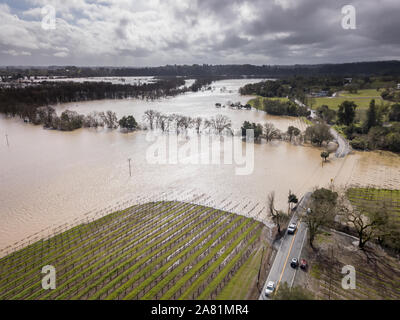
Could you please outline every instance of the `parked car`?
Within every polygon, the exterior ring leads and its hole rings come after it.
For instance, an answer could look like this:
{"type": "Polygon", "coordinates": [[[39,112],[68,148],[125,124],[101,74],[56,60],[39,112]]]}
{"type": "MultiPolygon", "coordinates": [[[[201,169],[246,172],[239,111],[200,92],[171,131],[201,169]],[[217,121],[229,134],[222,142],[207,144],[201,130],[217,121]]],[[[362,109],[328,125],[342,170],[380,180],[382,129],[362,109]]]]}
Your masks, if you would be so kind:
{"type": "Polygon", "coordinates": [[[301,259],[300,263],[300,267],[302,270],[306,270],[308,265],[307,266],[307,261],[305,259],[301,259]]]}
{"type": "Polygon", "coordinates": [[[297,224],[295,223],[291,223],[288,227],[288,234],[294,234],[297,228],[297,224]]]}
{"type": "Polygon", "coordinates": [[[291,267],[296,268],[297,268],[297,267],[299,263],[298,264],[298,259],[297,258],[293,258],[291,261],[291,267]]]}
{"type": "Polygon", "coordinates": [[[275,288],[275,283],[273,281],[269,281],[267,284],[267,286],[265,290],[265,296],[269,296],[274,292],[275,288]]]}

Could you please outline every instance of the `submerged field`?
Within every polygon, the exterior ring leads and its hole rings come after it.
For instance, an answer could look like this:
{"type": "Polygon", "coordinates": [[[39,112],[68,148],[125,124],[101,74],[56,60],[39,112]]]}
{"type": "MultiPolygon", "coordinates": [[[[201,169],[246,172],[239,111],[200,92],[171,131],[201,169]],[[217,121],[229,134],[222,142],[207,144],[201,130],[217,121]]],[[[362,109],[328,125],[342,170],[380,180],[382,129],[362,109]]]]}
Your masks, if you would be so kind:
{"type": "MultiPolygon", "coordinates": [[[[208,207],[181,202],[162,201],[137,205],[121,211],[113,213],[89,223],[82,224],[47,240],[42,240],[0,259],[0,299],[215,299],[227,285],[232,287],[231,278],[242,278],[241,272],[247,268],[240,268],[267,244],[260,240],[264,227],[262,223],[242,216],[208,207]],[[56,290],[42,290],[41,280],[44,276],[41,271],[44,265],[53,265],[56,270],[56,290]]],[[[232,285],[242,287],[242,283],[236,281],[232,285]]],[[[224,298],[232,298],[225,291],[224,298]]],[[[255,279],[248,279],[252,284],[255,279]]]]}

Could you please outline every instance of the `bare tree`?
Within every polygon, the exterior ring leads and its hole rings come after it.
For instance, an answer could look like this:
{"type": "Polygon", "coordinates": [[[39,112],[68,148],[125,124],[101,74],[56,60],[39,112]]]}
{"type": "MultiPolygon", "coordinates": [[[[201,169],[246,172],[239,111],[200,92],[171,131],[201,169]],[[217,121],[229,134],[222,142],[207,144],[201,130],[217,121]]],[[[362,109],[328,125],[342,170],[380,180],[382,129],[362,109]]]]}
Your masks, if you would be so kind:
{"type": "Polygon", "coordinates": [[[150,129],[153,130],[153,126],[157,112],[154,110],[146,110],[143,117],[144,120],[149,122],[150,126],[150,129]]]}
{"type": "Polygon", "coordinates": [[[171,121],[170,117],[169,117],[165,115],[162,115],[158,118],[157,123],[158,123],[157,125],[162,131],[163,132],[169,131],[170,121],[171,121]]]}
{"type": "Polygon", "coordinates": [[[160,122],[161,118],[163,115],[159,112],[155,111],[154,114],[154,124],[157,129],[160,125],[160,122]]]}
{"type": "Polygon", "coordinates": [[[377,207],[373,207],[362,204],[354,206],[343,201],[338,209],[344,222],[349,224],[353,227],[357,234],[359,239],[359,248],[364,249],[367,243],[374,239],[378,239],[386,235],[389,230],[385,227],[388,225],[389,215],[385,205],[377,207]]]}
{"type": "Polygon", "coordinates": [[[109,110],[104,113],[105,112],[101,112],[99,115],[106,126],[107,128],[112,129],[116,129],[118,126],[118,120],[115,112],[109,110]]]}
{"type": "Polygon", "coordinates": [[[193,122],[191,117],[183,116],[182,117],[181,122],[181,126],[187,133],[187,130],[191,127],[193,122]]]}
{"type": "Polygon", "coordinates": [[[36,109],[36,120],[38,123],[42,123],[45,128],[47,128],[51,127],[53,122],[53,118],[55,118],[58,116],[57,115],[54,108],[50,106],[44,106],[36,109]]]}
{"type": "Polygon", "coordinates": [[[198,135],[200,132],[200,128],[203,122],[203,119],[201,117],[197,117],[193,119],[193,123],[197,133],[198,135]]]}
{"type": "Polygon", "coordinates": [[[275,138],[279,136],[279,130],[275,128],[275,126],[271,123],[266,122],[264,125],[264,135],[265,137],[268,142],[275,138]]]}
{"type": "Polygon", "coordinates": [[[214,117],[210,119],[210,126],[219,134],[220,134],[225,130],[229,130],[227,131],[232,132],[231,126],[232,126],[231,120],[226,116],[219,114],[214,117]]]}
{"type": "Polygon", "coordinates": [[[83,126],[85,127],[89,127],[96,128],[100,126],[104,126],[104,122],[99,112],[95,111],[94,111],[85,116],[85,117],[83,121],[83,126]]]}
{"type": "Polygon", "coordinates": [[[268,201],[267,199],[268,205],[269,214],[271,217],[273,222],[277,225],[279,235],[281,233],[281,229],[282,225],[283,224],[288,221],[289,217],[289,216],[282,211],[275,209],[274,203],[275,199],[275,194],[276,193],[272,192],[268,195],[268,201]]]}

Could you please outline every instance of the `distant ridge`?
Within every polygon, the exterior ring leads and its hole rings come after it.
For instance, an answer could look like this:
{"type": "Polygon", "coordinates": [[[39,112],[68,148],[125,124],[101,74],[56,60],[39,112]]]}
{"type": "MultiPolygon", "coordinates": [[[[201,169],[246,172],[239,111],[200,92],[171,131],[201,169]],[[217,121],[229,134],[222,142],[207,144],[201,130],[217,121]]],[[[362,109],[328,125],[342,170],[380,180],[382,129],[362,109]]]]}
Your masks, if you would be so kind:
{"type": "Polygon", "coordinates": [[[238,65],[210,65],[206,64],[200,65],[170,65],[155,67],[88,67],[66,66],[31,67],[17,66],[0,67],[0,75],[15,75],[19,74],[23,75],[85,77],[115,76],[119,77],[126,76],[174,76],[197,77],[240,77],[244,76],[251,77],[283,77],[300,75],[305,76],[319,76],[323,75],[332,76],[362,76],[381,75],[395,76],[400,75],[400,61],[396,60],[389,61],[357,62],[352,63],[332,64],[298,65],[252,65],[248,64],[238,65]]]}

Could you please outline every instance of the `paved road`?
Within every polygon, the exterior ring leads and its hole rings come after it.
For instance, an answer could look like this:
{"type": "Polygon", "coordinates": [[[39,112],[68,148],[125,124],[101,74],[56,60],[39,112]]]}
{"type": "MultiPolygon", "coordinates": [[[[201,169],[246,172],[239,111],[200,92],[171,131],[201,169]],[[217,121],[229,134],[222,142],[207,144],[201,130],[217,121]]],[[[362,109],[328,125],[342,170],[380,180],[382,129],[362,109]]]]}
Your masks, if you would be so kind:
{"type": "Polygon", "coordinates": [[[351,148],[347,140],[341,136],[338,132],[331,127],[330,130],[331,134],[335,137],[338,144],[339,145],[337,151],[336,149],[335,156],[338,158],[342,158],[349,154],[351,150],[351,148]]]}
{"type": "MultiPolygon", "coordinates": [[[[331,127],[330,130],[331,133],[335,138],[339,146],[334,155],[338,158],[342,158],[349,154],[351,150],[351,148],[347,140],[340,135],[336,130],[331,127]]],[[[308,109],[311,113],[311,118],[313,119],[317,118],[316,112],[298,100],[294,99],[295,103],[303,107],[307,107],[308,109]]]]}
{"type": "Polygon", "coordinates": [[[269,273],[265,284],[259,298],[261,300],[269,300],[264,294],[268,281],[274,281],[277,290],[282,283],[287,282],[290,287],[292,286],[297,272],[304,272],[299,269],[300,268],[294,269],[289,265],[292,258],[296,258],[301,259],[300,255],[306,239],[307,232],[307,228],[305,223],[301,221],[300,216],[306,209],[307,204],[312,192],[308,192],[301,200],[295,213],[290,223],[297,222],[298,227],[294,235],[285,234],[281,241],[278,251],[269,273]]]}

